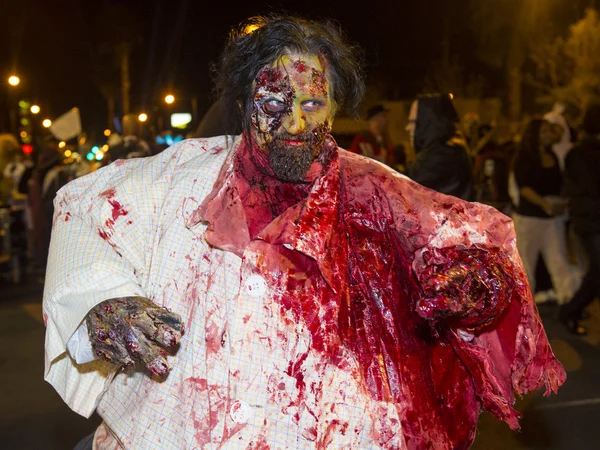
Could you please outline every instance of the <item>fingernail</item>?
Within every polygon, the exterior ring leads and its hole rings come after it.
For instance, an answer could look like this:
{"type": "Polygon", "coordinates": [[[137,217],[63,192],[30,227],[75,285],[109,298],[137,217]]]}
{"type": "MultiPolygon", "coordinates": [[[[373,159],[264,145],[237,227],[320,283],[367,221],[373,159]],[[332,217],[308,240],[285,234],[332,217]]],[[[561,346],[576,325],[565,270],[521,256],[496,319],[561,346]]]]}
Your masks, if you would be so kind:
{"type": "Polygon", "coordinates": [[[163,360],[159,359],[155,359],[148,364],[147,367],[153,374],[161,377],[166,375],[169,373],[170,369],[167,363],[163,360]]]}

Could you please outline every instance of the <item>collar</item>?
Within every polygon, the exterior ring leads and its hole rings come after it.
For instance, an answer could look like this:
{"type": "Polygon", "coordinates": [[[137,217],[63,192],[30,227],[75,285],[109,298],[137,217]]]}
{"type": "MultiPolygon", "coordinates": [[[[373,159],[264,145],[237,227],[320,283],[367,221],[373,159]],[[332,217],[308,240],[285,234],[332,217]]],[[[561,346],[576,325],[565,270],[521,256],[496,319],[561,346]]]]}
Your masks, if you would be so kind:
{"type": "MultiPolygon", "coordinates": [[[[340,222],[339,215],[339,162],[337,145],[330,135],[325,142],[325,151],[332,155],[322,174],[314,179],[305,198],[287,209],[268,224],[255,238],[273,245],[283,245],[311,257],[318,263],[321,272],[331,287],[335,285],[333,274],[334,270],[332,256],[334,231],[340,222]]],[[[239,191],[241,174],[237,171],[234,163],[235,155],[243,144],[244,138],[232,152],[223,166],[212,191],[193,214],[187,228],[192,228],[200,222],[209,223],[203,238],[211,245],[236,254],[242,258],[246,248],[251,241],[244,209],[239,191]]]]}

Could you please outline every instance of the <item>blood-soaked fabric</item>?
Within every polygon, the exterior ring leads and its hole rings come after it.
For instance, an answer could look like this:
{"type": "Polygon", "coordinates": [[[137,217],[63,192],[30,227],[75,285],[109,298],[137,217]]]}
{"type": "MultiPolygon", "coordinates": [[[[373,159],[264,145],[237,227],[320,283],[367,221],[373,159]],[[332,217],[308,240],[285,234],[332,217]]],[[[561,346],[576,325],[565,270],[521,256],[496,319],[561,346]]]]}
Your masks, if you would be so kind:
{"type": "MultiPolygon", "coordinates": [[[[306,325],[311,335],[311,346],[338,368],[350,367],[343,355],[352,354],[363,372],[356,373],[373,399],[391,402],[398,411],[407,449],[466,449],[473,440],[478,416],[482,407],[517,429],[519,413],[513,409],[514,393],[521,394],[545,385],[547,394],[555,392],[565,379],[564,370],[552,353],[532,298],[516,248],[514,233],[509,219],[491,208],[441,195],[393,173],[379,164],[344,151],[332,152],[336,145],[331,138],[324,144],[332,157],[322,176],[312,178],[286,198],[289,187],[272,179],[252,184],[252,164],[243,161],[255,150],[241,146],[237,161],[224,167],[214,189],[196,213],[210,224],[205,236],[209,243],[243,256],[245,247],[260,245],[263,255],[258,261],[259,269],[275,292],[284,317],[292,316],[306,325]],[[275,212],[259,201],[269,202],[280,199],[280,209],[275,212]]],[[[289,363],[288,374],[296,378],[298,387],[305,395],[303,358],[289,363]]],[[[311,394],[318,405],[319,395],[313,386],[311,394]]],[[[380,443],[385,441],[385,430],[381,430],[380,443]]]]}
{"type": "Polygon", "coordinates": [[[322,176],[325,169],[331,162],[333,156],[337,150],[336,146],[331,144],[326,146],[317,161],[313,163],[305,177],[305,182],[299,183],[281,181],[274,177],[267,154],[257,146],[253,151],[245,141],[237,151],[234,161],[235,170],[237,175],[236,180],[237,191],[240,195],[240,199],[245,212],[246,220],[250,233],[250,237],[254,238],[263,229],[286,210],[307,197],[311,185],[318,176],[322,176]]]}

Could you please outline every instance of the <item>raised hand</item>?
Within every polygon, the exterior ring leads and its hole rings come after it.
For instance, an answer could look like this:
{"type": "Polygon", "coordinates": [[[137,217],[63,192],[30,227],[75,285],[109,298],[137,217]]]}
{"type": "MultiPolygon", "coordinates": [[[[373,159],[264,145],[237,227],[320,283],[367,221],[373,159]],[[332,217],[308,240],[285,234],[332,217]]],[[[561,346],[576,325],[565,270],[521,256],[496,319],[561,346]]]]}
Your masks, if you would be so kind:
{"type": "Polygon", "coordinates": [[[180,316],[155,304],[144,297],[121,297],[107,300],[95,306],[86,317],[86,323],[92,347],[98,356],[112,363],[129,366],[139,362],[152,373],[160,377],[166,376],[170,370],[167,360],[167,350],[171,351],[175,350],[181,339],[184,329],[180,316]]]}

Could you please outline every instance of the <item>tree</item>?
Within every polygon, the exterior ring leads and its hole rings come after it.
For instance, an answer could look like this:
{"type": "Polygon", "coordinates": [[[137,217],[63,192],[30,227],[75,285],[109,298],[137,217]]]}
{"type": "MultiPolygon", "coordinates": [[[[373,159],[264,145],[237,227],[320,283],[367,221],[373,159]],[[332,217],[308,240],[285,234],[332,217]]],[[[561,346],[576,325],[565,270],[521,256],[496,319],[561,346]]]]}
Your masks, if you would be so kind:
{"type": "Polygon", "coordinates": [[[535,66],[535,70],[527,79],[553,100],[569,103],[583,111],[589,102],[600,99],[600,34],[600,18],[598,12],[593,9],[587,9],[581,19],[569,27],[567,38],[555,36],[532,47],[531,58],[535,66]]]}
{"type": "Polygon", "coordinates": [[[483,94],[484,81],[482,76],[474,74],[467,74],[463,66],[456,57],[451,60],[445,58],[441,61],[433,63],[423,81],[423,89],[424,93],[451,93],[458,97],[467,98],[480,98],[483,94]]]}
{"type": "Polygon", "coordinates": [[[523,70],[528,57],[528,53],[530,44],[537,41],[546,31],[545,27],[560,0],[506,0],[502,1],[478,0],[472,0],[471,7],[472,25],[480,43],[478,54],[480,59],[490,66],[504,71],[506,80],[509,118],[513,123],[518,122],[521,113],[522,99],[523,70]]]}
{"type": "Polygon", "coordinates": [[[104,2],[99,5],[95,15],[93,28],[101,30],[96,37],[98,42],[92,50],[93,80],[107,102],[108,116],[108,126],[113,127],[112,122],[117,113],[117,103],[120,99],[121,112],[123,115],[129,113],[131,109],[130,103],[131,75],[130,63],[133,50],[142,43],[142,31],[138,21],[131,20],[131,18],[140,16],[139,8],[130,3],[118,4],[104,2]]]}

